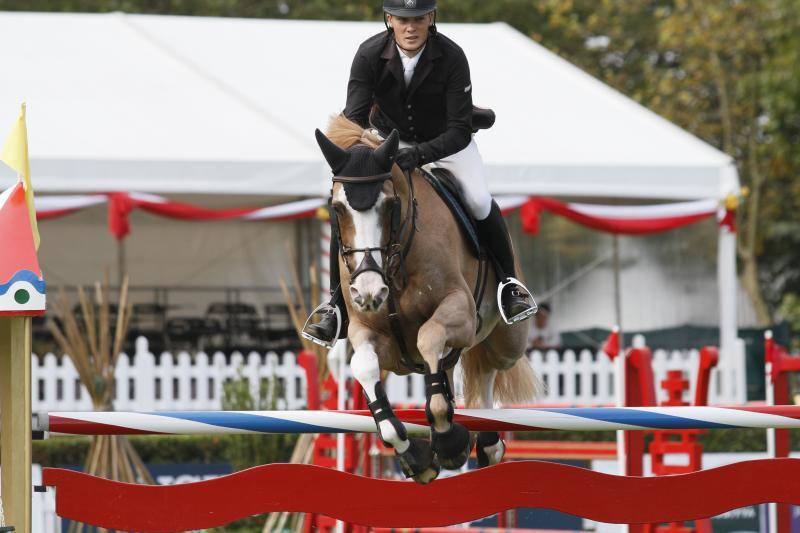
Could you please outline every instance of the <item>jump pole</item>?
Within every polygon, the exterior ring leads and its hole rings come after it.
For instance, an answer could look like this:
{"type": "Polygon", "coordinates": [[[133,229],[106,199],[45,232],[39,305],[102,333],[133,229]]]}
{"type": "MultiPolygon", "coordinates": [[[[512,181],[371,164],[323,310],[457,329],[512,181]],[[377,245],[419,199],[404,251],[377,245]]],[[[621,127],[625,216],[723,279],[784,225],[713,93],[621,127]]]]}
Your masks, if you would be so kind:
{"type": "MultiPolygon", "coordinates": [[[[662,407],[560,408],[492,409],[456,409],[454,419],[472,431],[521,431],[554,430],[585,431],[614,430],[715,429],[756,428],[800,428],[800,406],[785,405],[781,406],[746,406],[718,407],[696,406],[662,407]]],[[[39,413],[33,416],[33,430],[75,435],[202,434],[317,433],[376,433],[375,423],[369,411],[215,411],[129,412],[65,412],[39,413]]],[[[429,427],[423,409],[407,409],[394,411],[411,435],[429,435],[429,427]]]]}
{"type": "MultiPolygon", "coordinates": [[[[68,470],[45,468],[42,483],[55,493],[58,516],[110,529],[155,532],[180,531],[216,527],[255,514],[281,511],[323,514],[338,520],[370,527],[435,527],[471,521],[515,508],[532,507],[551,509],[602,522],[639,524],[683,521],[714,516],[732,509],[768,502],[800,504],[800,459],[772,459],[749,461],[687,474],[656,477],[614,476],[566,465],[536,461],[503,463],[420,486],[412,482],[381,480],[309,465],[269,464],[215,479],[175,486],[153,486],[119,483],[68,470]],[[102,495],[103,505],[97,505],[97,495],[102,495]]],[[[672,407],[475,409],[456,410],[454,419],[473,431],[710,429],[737,428],[800,428],[800,406],[774,406],[696,407],[672,407]]],[[[34,416],[34,429],[77,435],[317,433],[376,432],[375,424],[369,411],[258,411],[125,413],[121,412],[43,413],[34,416]]],[[[395,410],[410,434],[424,435],[430,432],[423,409],[395,410]]]]}

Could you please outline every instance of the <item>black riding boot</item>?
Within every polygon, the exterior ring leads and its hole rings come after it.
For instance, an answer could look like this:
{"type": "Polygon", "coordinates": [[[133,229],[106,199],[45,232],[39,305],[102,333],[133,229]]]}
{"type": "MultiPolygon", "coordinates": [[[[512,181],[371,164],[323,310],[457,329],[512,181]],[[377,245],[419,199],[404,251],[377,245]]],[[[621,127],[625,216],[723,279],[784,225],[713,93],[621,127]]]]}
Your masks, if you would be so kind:
{"type": "Polygon", "coordinates": [[[337,328],[339,332],[338,338],[346,337],[348,319],[340,284],[339,261],[338,253],[339,249],[338,239],[335,230],[331,232],[329,279],[330,286],[336,288],[331,290],[331,297],[330,301],[316,308],[308,319],[301,333],[303,337],[316,343],[331,348],[337,339],[337,328]],[[321,315],[319,322],[311,323],[315,315],[321,315]]]}
{"type": "Polygon", "coordinates": [[[498,304],[502,309],[502,315],[505,322],[509,324],[523,320],[535,314],[537,310],[537,306],[528,290],[516,277],[513,248],[506,225],[499,207],[496,202],[492,200],[492,206],[489,216],[485,219],[477,222],[477,228],[478,236],[482,245],[486,246],[494,257],[497,266],[503,272],[499,273],[502,288],[498,304]]]}

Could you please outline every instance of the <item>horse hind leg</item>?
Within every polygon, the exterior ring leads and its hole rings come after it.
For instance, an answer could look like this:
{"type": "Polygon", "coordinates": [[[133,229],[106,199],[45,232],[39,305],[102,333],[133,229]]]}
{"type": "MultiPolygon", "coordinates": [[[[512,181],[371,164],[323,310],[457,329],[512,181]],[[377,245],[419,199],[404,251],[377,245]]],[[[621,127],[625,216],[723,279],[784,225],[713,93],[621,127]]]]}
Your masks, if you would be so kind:
{"type": "Polygon", "coordinates": [[[409,439],[405,427],[397,418],[392,409],[380,378],[379,360],[372,343],[364,341],[356,348],[350,364],[354,376],[364,390],[369,402],[368,405],[377,426],[379,436],[386,446],[394,448],[403,473],[421,484],[431,483],[438,475],[440,470],[428,441],[424,439],[409,439]]]}
{"type": "MultiPolygon", "coordinates": [[[[494,388],[498,370],[485,364],[486,351],[484,345],[478,345],[469,351],[462,360],[462,366],[465,374],[478,374],[472,381],[480,388],[476,391],[468,391],[467,398],[467,407],[473,408],[494,409],[494,388]]],[[[477,467],[481,468],[501,462],[507,447],[497,431],[480,431],[477,436],[476,445],[477,467]]]]}

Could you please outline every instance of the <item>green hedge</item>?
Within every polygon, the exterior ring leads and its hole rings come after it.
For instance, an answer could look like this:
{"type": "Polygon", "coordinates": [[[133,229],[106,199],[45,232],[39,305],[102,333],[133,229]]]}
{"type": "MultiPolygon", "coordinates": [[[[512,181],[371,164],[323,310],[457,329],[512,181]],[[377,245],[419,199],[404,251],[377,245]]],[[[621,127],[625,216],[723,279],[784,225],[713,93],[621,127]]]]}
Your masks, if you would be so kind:
{"type": "MultiPolygon", "coordinates": [[[[294,446],[295,437],[280,435],[243,435],[241,436],[138,436],[130,437],[131,442],[145,463],[152,464],[175,463],[218,463],[229,462],[237,469],[267,463],[288,461],[294,446]],[[251,454],[253,458],[261,457],[257,460],[249,461],[241,457],[242,452],[251,454]]],[[[54,437],[46,440],[33,442],[33,462],[48,467],[83,464],[89,445],[90,437],[54,437]]]]}

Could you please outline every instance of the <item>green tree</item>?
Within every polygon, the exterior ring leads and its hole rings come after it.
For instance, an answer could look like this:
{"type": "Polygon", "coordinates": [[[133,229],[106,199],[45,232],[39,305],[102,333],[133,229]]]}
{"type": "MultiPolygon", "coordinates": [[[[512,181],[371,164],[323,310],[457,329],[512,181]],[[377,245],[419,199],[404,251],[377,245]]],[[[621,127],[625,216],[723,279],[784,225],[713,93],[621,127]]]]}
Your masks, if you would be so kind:
{"type": "Polygon", "coordinates": [[[632,2],[606,0],[599,2],[550,0],[539,4],[540,11],[547,15],[548,29],[542,42],[591,73],[735,158],[741,179],[749,192],[740,210],[739,227],[740,280],[754,306],[762,326],[772,322],[774,312],[786,295],[800,292],[800,246],[798,209],[800,187],[797,176],[800,163],[796,148],[799,138],[800,71],[798,67],[800,3],[790,0],[647,0],[632,2]]]}

